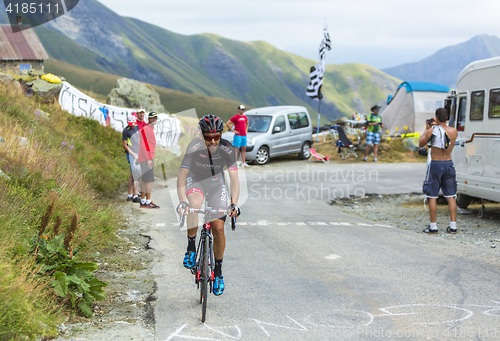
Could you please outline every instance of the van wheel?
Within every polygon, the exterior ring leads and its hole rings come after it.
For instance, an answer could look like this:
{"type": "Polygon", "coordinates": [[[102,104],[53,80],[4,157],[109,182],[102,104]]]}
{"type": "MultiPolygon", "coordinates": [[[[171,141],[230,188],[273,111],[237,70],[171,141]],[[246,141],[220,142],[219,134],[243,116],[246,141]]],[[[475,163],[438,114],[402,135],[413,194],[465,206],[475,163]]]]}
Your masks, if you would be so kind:
{"type": "Polygon", "coordinates": [[[267,163],[269,160],[269,151],[267,147],[263,146],[261,146],[258,150],[256,154],[256,158],[254,161],[255,163],[259,165],[263,165],[267,163]]]}
{"type": "Polygon", "coordinates": [[[457,206],[463,209],[466,209],[469,205],[472,199],[470,196],[464,194],[458,193],[457,196],[457,206]]]}
{"type": "Polygon", "coordinates": [[[302,160],[309,158],[311,154],[310,148],[310,144],[308,142],[304,142],[304,143],[302,146],[301,151],[299,154],[299,159],[302,160]]]}

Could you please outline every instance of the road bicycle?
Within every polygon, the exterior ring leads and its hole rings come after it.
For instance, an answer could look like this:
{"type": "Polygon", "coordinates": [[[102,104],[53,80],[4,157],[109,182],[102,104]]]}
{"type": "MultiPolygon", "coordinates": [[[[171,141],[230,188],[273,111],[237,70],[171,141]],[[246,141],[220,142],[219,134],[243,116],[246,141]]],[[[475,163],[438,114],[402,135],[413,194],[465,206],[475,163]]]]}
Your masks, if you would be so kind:
{"type": "MultiPolygon", "coordinates": [[[[204,323],[206,318],[206,311],[208,294],[213,292],[214,270],[215,260],[214,262],[213,247],[213,240],[211,230],[212,214],[228,214],[228,210],[214,210],[210,207],[206,207],[203,209],[194,209],[190,208],[188,212],[191,213],[203,214],[204,216],[203,228],[201,230],[201,234],[197,248],[195,265],[194,269],[191,269],[192,274],[195,275],[195,283],[200,291],[200,302],[202,306],[202,313],[201,322],[204,323]]],[[[234,232],[236,226],[236,218],[231,216],[231,227],[234,232]]],[[[186,215],[182,215],[179,222],[181,227],[183,227],[186,215]]]]}

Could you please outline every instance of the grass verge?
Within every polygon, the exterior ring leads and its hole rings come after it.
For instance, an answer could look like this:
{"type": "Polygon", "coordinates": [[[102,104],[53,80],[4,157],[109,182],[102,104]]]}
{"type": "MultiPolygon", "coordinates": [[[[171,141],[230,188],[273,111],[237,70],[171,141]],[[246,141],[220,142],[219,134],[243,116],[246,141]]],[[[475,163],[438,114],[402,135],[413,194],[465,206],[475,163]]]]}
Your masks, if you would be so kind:
{"type": "Polygon", "coordinates": [[[55,295],[49,278],[38,276],[39,268],[35,263],[35,256],[30,253],[29,242],[37,234],[48,206],[54,202],[52,215],[46,226],[47,233],[53,233],[56,227],[62,231],[68,230],[72,217],[76,215],[79,227],[73,234],[72,249],[78,248],[80,259],[85,260],[86,256],[94,252],[113,247],[117,244],[114,233],[122,222],[109,198],[115,197],[129,173],[121,145],[121,134],[92,120],[73,116],[59,109],[58,104],[42,104],[33,98],[27,98],[13,89],[0,86],[0,278],[0,340],[22,340],[57,335],[57,324],[76,312],[64,305],[65,301],[55,295]]]}

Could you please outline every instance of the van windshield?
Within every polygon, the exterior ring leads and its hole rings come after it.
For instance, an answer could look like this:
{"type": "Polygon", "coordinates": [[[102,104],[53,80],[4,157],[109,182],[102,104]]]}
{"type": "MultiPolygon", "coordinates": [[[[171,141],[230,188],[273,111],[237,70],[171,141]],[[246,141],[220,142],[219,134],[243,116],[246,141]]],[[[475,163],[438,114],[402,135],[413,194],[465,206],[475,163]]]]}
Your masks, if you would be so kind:
{"type": "Polygon", "coordinates": [[[249,115],[247,116],[249,123],[249,127],[248,132],[252,132],[263,133],[268,131],[272,118],[272,116],[254,115],[249,115]]]}

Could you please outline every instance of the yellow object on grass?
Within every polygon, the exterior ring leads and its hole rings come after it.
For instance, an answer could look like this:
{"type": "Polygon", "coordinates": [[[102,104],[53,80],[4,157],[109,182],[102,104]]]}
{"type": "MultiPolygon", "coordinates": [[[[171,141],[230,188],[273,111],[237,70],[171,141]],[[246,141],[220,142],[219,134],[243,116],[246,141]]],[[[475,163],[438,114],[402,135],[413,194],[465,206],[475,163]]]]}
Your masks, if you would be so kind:
{"type": "Polygon", "coordinates": [[[61,79],[57,76],[50,73],[43,75],[41,78],[46,81],[52,83],[61,83],[61,79]]]}

